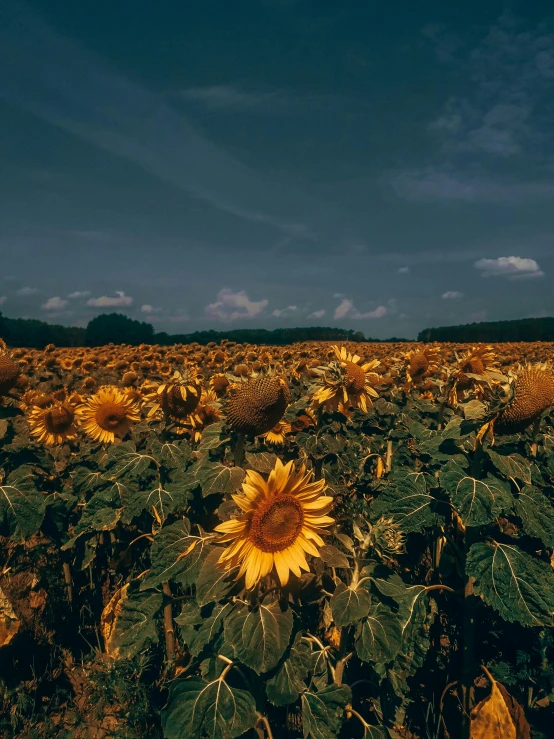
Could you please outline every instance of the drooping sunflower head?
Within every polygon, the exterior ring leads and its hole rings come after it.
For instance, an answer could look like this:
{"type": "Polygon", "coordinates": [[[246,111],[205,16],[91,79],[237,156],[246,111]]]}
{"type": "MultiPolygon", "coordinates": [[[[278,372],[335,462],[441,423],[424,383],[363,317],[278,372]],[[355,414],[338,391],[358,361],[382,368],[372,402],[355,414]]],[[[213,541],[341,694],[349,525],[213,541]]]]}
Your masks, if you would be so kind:
{"type": "Polygon", "coordinates": [[[329,410],[337,410],[347,415],[352,407],[362,409],[365,413],[372,404],[371,398],[379,396],[373,385],[378,377],[372,370],[379,366],[379,360],[372,360],[364,364],[360,364],[361,358],[348,352],[345,347],[334,346],[333,351],[336,358],[331,360],[327,365],[320,366],[315,370],[318,387],[312,398],[312,405],[316,407],[323,406],[329,410]]]}
{"type": "Polygon", "coordinates": [[[274,427],[282,419],[290,399],[290,392],[286,381],[282,376],[267,374],[235,385],[229,388],[226,409],[228,422],[232,429],[238,432],[253,436],[262,435],[274,427]]]}
{"type": "Polygon", "coordinates": [[[473,346],[458,359],[458,369],[457,386],[461,391],[471,387],[474,380],[467,374],[479,375],[483,375],[497,367],[496,357],[492,346],[473,346]]]}
{"type": "Polygon", "coordinates": [[[5,353],[0,350],[0,397],[5,395],[16,386],[20,371],[18,364],[5,353]]]}
{"type": "MultiPolygon", "coordinates": [[[[202,392],[201,400],[193,413],[191,413],[182,429],[182,433],[188,433],[196,443],[201,440],[204,429],[208,426],[221,420],[222,417],[221,406],[214,391],[210,389],[202,392]]],[[[178,434],[180,429],[177,429],[178,434]]]]}
{"type": "Polygon", "coordinates": [[[248,470],[240,494],[232,496],[242,514],[215,527],[215,531],[221,534],[220,543],[228,544],[218,560],[224,569],[239,568],[236,580],[246,575],[245,584],[247,589],[251,589],[261,579],[275,570],[282,586],[287,584],[291,572],[297,576],[301,576],[301,570],[309,571],[306,554],[319,557],[319,549],[324,543],[321,535],[326,533],[325,529],[333,523],[334,519],[328,516],[333,504],[333,498],[322,494],[326,485],[325,480],[313,481],[311,471],[307,472],[303,465],[295,471],[292,461],[284,465],[278,458],[266,481],[256,471],[248,470]]]}
{"type": "Polygon", "coordinates": [[[66,440],[76,438],[78,431],[78,422],[75,406],[69,401],[61,401],[57,400],[52,403],[43,407],[35,406],[29,411],[28,420],[31,435],[47,446],[61,445],[66,440]]]}
{"type": "Polygon", "coordinates": [[[77,408],[77,413],[81,421],[84,430],[93,440],[112,444],[116,438],[122,439],[129,431],[133,423],[140,420],[140,410],[138,405],[133,399],[116,387],[112,386],[100,387],[97,393],[89,398],[77,408]]]}
{"type": "Polygon", "coordinates": [[[495,430],[500,433],[507,432],[514,432],[523,430],[534,422],[545,410],[554,405],[554,374],[551,367],[545,364],[526,365],[517,375],[512,387],[513,395],[512,402],[500,415],[495,424],[495,430]]]}
{"type": "Polygon", "coordinates": [[[166,420],[182,422],[194,411],[200,401],[202,389],[203,378],[194,367],[184,367],[179,371],[175,371],[170,381],[154,388],[152,392],[145,397],[145,405],[149,408],[147,418],[151,418],[161,412],[166,420]]]}
{"type": "Polygon", "coordinates": [[[414,349],[406,354],[406,378],[409,385],[418,384],[430,375],[434,374],[438,370],[439,348],[432,346],[424,346],[426,347],[414,349]]]}

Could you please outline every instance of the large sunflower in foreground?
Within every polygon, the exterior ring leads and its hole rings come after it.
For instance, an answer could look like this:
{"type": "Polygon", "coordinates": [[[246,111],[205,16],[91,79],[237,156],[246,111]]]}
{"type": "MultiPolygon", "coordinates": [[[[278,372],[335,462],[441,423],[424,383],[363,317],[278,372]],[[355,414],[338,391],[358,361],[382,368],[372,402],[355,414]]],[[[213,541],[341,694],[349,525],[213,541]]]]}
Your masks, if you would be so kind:
{"type": "Polygon", "coordinates": [[[89,437],[96,441],[111,443],[115,442],[115,437],[122,438],[127,434],[133,423],[140,420],[140,410],[138,405],[130,396],[113,386],[100,387],[98,392],[87,399],[85,403],[78,407],[77,412],[79,416],[84,430],[89,437]]]}
{"type": "Polygon", "coordinates": [[[44,407],[37,406],[33,407],[29,414],[28,419],[31,435],[47,446],[52,446],[62,444],[67,440],[75,438],[78,432],[75,406],[69,401],[55,401],[44,407]]]}
{"type": "Polygon", "coordinates": [[[360,364],[361,358],[348,352],[345,347],[333,346],[336,359],[316,369],[319,387],[312,397],[312,404],[315,408],[322,406],[329,410],[338,411],[347,415],[350,407],[356,407],[365,412],[372,406],[372,399],[379,396],[373,385],[381,379],[372,371],[380,364],[379,360],[372,360],[364,364],[360,364]]]}
{"type": "Polygon", "coordinates": [[[246,588],[251,589],[257,582],[275,569],[282,586],[287,584],[291,571],[297,576],[301,576],[301,570],[309,571],[306,554],[319,557],[318,547],[324,544],[321,534],[327,533],[323,530],[333,523],[334,519],[326,515],[332,509],[333,497],[321,495],[326,485],[325,480],[313,481],[311,471],[306,472],[304,464],[296,471],[292,461],[285,465],[278,459],[266,482],[256,471],[248,470],[240,494],[232,496],[242,514],[217,526],[214,530],[222,534],[220,542],[231,542],[221,555],[219,561],[226,570],[239,566],[237,580],[244,575],[246,588]]]}

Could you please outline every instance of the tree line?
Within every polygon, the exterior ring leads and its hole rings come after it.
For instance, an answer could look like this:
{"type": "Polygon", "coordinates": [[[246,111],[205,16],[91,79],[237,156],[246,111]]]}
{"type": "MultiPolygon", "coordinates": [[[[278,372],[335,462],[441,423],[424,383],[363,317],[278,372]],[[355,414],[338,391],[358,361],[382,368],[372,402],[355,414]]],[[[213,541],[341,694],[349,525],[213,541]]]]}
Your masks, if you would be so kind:
{"type": "Polygon", "coordinates": [[[543,318],[529,318],[516,320],[475,323],[425,329],[418,334],[418,341],[429,342],[455,342],[462,343],[483,342],[487,343],[506,342],[517,342],[554,341],[554,318],[550,317],[543,318]]]}

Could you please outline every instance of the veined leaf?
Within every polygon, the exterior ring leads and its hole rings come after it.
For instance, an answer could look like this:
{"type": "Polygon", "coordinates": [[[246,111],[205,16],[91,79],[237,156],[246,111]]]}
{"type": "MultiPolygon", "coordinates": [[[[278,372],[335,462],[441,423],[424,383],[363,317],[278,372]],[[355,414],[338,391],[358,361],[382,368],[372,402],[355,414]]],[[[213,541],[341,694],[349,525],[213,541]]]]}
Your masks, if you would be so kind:
{"type": "Polygon", "coordinates": [[[338,568],[346,568],[350,566],[349,560],[344,553],[343,553],[337,548],[331,545],[325,545],[319,549],[321,558],[328,566],[338,568]]]}
{"type": "Polygon", "coordinates": [[[0,522],[4,522],[11,536],[20,541],[33,534],[39,529],[44,518],[45,510],[44,498],[36,488],[32,469],[27,467],[21,467],[10,474],[5,482],[0,482],[0,522]]]}
{"type": "Polygon", "coordinates": [[[131,441],[127,441],[116,445],[112,445],[108,450],[108,466],[110,469],[110,474],[119,477],[128,474],[132,474],[136,476],[142,475],[151,465],[156,463],[156,460],[149,454],[137,452],[135,444],[131,441]]]}
{"type": "Polygon", "coordinates": [[[504,455],[499,454],[488,448],[487,453],[495,467],[501,474],[507,478],[511,478],[522,481],[525,485],[531,485],[532,474],[531,465],[525,458],[518,454],[504,455]]]}
{"type": "Polygon", "coordinates": [[[266,693],[270,702],[277,706],[283,706],[288,705],[296,701],[301,693],[306,690],[305,680],[310,670],[311,660],[311,650],[308,642],[303,639],[299,631],[296,636],[288,656],[283,662],[276,673],[266,684],[266,693]]]}
{"type": "Polygon", "coordinates": [[[413,473],[393,477],[387,486],[372,505],[372,519],[376,520],[382,516],[393,516],[396,523],[406,532],[419,532],[436,524],[439,519],[438,512],[443,504],[428,493],[425,473],[413,473]]]}
{"type": "Polygon", "coordinates": [[[195,677],[183,680],[179,679],[171,683],[167,705],[162,712],[162,725],[165,739],[205,739],[233,739],[240,736],[255,725],[257,718],[255,700],[249,692],[229,686],[221,677],[210,683],[195,677]]]}
{"type": "Polygon", "coordinates": [[[204,606],[211,602],[217,601],[224,597],[234,584],[229,572],[216,565],[221,554],[221,548],[214,548],[208,554],[204,560],[201,567],[196,585],[196,600],[200,606],[204,606]]]}
{"type": "Polygon", "coordinates": [[[501,513],[513,510],[514,500],[507,483],[489,474],[485,480],[478,480],[472,477],[459,465],[451,460],[440,472],[440,482],[448,493],[457,512],[466,526],[478,526],[490,524],[501,513]]]}
{"type": "Polygon", "coordinates": [[[547,548],[554,548],[554,507],[548,498],[537,488],[530,486],[526,486],[520,490],[515,500],[515,511],[523,523],[525,533],[540,539],[547,548]]]}
{"type": "Polygon", "coordinates": [[[161,464],[168,469],[183,468],[186,463],[190,458],[191,450],[189,442],[185,440],[161,442],[158,438],[154,438],[149,445],[150,452],[155,459],[161,464]]]}
{"type": "Polygon", "coordinates": [[[263,603],[254,610],[250,610],[246,607],[236,608],[225,620],[225,639],[233,647],[236,658],[253,669],[259,674],[267,672],[277,665],[290,641],[293,619],[292,612],[287,605],[276,600],[269,604],[263,603]]]}
{"type": "Polygon", "coordinates": [[[331,685],[315,693],[310,691],[302,692],[302,716],[304,739],[335,739],[341,727],[345,706],[351,702],[352,696],[350,688],[346,686],[331,685]]]}
{"type": "Polygon", "coordinates": [[[554,622],[554,570],[548,565],[532,557],[513,545],[494,543],[477,543],[472,546],[467,556],[466,571],[469,576],[475,578],[474,592],[481,597],[485,603],[499,612],[502,618],[510,622],[518,622],[526,626],[552,626],[554,622]]]}
{"type": "Polygon", "coordinates": [[[223,605],[216,604],[210,617],[203,620],[199,628],[195,633],[189,644],[189,650],[193,656],[198,656],[206,646],[212,643],[214,639],[218,636],[223,627],[223,620],[231,611],[233,606],[230,602],[223,605]]]}
{"type": "Polygon", "coordinates": [[[230,494],[235,492],[240,486],[245,476],[245,471],[239,467],[228,467],[220,463],[212,463],[207,466],[198,477],[202,490],[202,496],[206,497],[212,494],[230,494]]]}
{"type": "Polygon", "coordinates": [[[210,450],[217,448],[228,441],[229,441],[229,437],[225,436],[222,437],[221,433],[225,422],[219,422],[217,423],[211,424],[203,431],[202,438],[197,450],[200,455],[204,455],[210,450]]]}
{"type": "Polygon", "coordinates": [[[209,537],[191,536],[190,531],[190,523],[185,519],[176,522],[162,529],[155,538],[151,550],[151,568],[142,583],[141,589],[153,588],[168,580],[173,579],[184,584],[193,585],[196,580],[205,544],[209,541],[209,537]]]}
{"type": "Polygon", "coordinates": [[[263,474],[266,474],[270,472],[274,469],[277,457],[274,453],[265,452],[251,453],[247,452],[245,456],[248,463],[253,469],[263,474]]]}
{"type": "Polygon", "coordinates": [[[402,626],[397,615],[379,602],[358,625],[356,633],[356,651],[361,660],[367,662],[383,663],[391,661],[399,651],[401,646],[402,626]]]}
{"type": "Polygon", "coordinates": [[[335,625],[339,627],[346,626],[359,620],[368,614],[371,602],[371,598],[369,592],[365,588],[353,589],[340,582],[337,586],[330,600],[331,609],[335,625]]]}

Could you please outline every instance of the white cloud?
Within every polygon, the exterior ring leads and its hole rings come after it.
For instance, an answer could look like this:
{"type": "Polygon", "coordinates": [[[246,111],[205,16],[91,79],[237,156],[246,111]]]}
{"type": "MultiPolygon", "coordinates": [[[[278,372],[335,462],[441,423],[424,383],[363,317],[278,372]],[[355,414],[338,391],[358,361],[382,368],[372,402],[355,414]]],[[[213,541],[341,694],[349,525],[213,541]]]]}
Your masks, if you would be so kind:
{"type": "Polygon", "coordinates": [[[121,307],[133,305],[133,298],[125,295],[124,291],[116,291],[116,297],[102,296],[98,298],[90,298],[87,302],[87,306],[98,307],[121,307]]]}
{"type": "Polygon", "coordinates": [[[308,318],[314,318],[318,319],[323,317],[326,313],[325,309],[319,309],[309,314],[308,318]]]}
{"type": "Polygon", "coordinates": [[[251,301],[247,294],[244,290],[235,293],[228,288],[224,288],[218,293],[216,302],[205,307],[205,314],[210,317],[217,318],[224,321],[231,321],[243,318],[252,318],[262,313],[265,308],[268,304],[268,300],[264,299],[259,301],[251,301]]]}
{"type": "Polygon", "coordinates": [[[57,296],[48,299],[45,303],[41,306],[43,310],[49,311],[56,310],[60,310],[66,307],[68,301],[60,298],[61,297],[57,296]]]}
{"type": "Polygon", "coordinates": [[[511,256],[509,257],[500,257],[496,259],[488,259],[484,258],[479,260],[474,263],[474,267],[481,272],[482,277],[501,276],[511,279],[523,279],[543,277],[544,273],[534,259],[511,256]]]}
{"type": "Polygon", "coordinates": [[[70,299],[76,299],[90,295],[90,291],[77,291],[70,293],[67,297],[70,299]]]}
{"type": "Polygon", "coordinates": [[[406,274],[410,272],[410,267],[406,266],[405,266],[398,268],[398,273],[402,274],[406,274]]]}
{"type": "Polygon", "coordinates": [[[17,295],[20,296],[24,297],[36,294],[38,290],[39,289],[26,286],[26,287],[21,288],[17,291],[17,295]]]}
{"type": "Polygon", "coordinates": [[[463,297],[463,293],[456,291],[448,291],[444,293],[441,295],[442,299],[457,299],[463,297]]]}
{"type": "Polygon", "coordinates": [[[283,309],[275,309],[272,313],[273,316],[278,317],[284,317],[289,316],[293,314],[298,311],[297,306],[289,306],[283,309]]]}
{"type": "Polygon", "coordinates": [[[161,311],[161,308],[156,308],[149,304],[145,304],[141,306],[141,312],[149,314],[154,313],[161,311]]]}
{"type": "Polygon", "coordinates": [[[339,320],[346,317],[353,319],[366,319],[381,318],[387,314],[387,308],[381,305],[372,311],[361,313],[355,307],[353,301],[344,298],[334,311],[334,320],[339,320]]]}
{"type": "Polygon", "coordinates": [[[6,302],[7,298],[6,296],[0,296],[0,305],[2,305],[6,302]]]}

